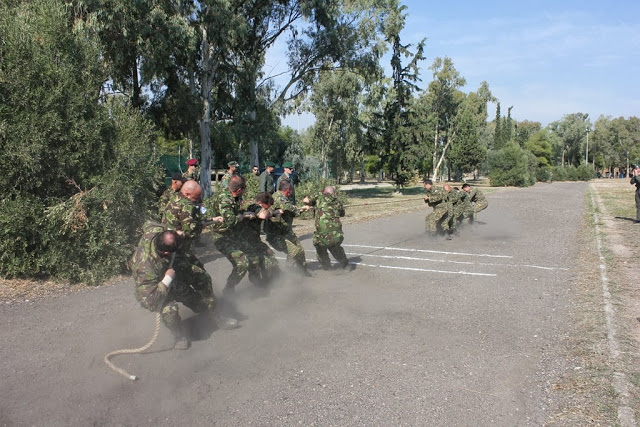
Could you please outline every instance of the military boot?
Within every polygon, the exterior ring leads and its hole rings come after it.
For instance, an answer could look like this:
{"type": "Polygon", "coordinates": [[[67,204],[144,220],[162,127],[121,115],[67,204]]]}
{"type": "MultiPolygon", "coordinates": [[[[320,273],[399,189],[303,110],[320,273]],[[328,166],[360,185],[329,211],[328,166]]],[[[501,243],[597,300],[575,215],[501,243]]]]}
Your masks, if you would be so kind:
{"type": "Polygon", "coordinates": [[[444,233],[445,235],[445,239],[448,240],[452,240],[451,232],[448,230],[447,229],[444,233]]]}
{"type": "Polygon", "coordinates": [[[174,345],[174,349],[181,350],[185,350],[189,348],[191,343],[189,338],[186,333],[183,327],[180,327],[177,331],[173,331],[175,340],[174,345]]]}

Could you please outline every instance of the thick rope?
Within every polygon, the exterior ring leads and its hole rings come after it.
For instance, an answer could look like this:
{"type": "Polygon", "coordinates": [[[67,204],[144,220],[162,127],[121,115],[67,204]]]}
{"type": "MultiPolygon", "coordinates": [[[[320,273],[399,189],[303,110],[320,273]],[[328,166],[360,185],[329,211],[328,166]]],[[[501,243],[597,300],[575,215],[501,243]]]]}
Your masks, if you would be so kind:
{"type": "Polygon", "coordinates": [[[111,352],[107,354],[104,358],[105,363],[112,369],[130,380],[135,380],[139,378],[134,375],[129,373],[125,370],[118,367],[109,360],[113,356],[123,354],[134,354],[141,353],[145,351],[151,347],[155,342],[159,334],[161,319],[161,313],[157,312],[155,320],[155,328],[153,336],[149,342],[145,345],[141,347],[134,349],[123,349],[111,352]]]}

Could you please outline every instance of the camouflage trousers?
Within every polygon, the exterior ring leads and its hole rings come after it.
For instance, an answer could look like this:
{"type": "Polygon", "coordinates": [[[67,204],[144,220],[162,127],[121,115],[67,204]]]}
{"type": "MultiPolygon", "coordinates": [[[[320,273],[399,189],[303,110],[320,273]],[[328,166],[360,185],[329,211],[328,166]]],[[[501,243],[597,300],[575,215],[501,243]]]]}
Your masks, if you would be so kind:
{"type": "Polygon", "coordinates": [[[287,264],[296,266],[302,268],[306,268],[306,261],[305,252],[297,236],[292,232],[290,232],[285,234],[267,233],[267,242],[276,250],[287,254],[287,264]]]}
{"type": "Polygon", "coordinates": [[[453,209],[448,205],[444,203],[440,203],[434,207],[433,211],[425,217],[425,231],[434,235],[436,235],[440,230],[445,231],[450,230],[450,224],[453,218],[453,209]]]}
{"type": "Polygon", "coordinates": [[[485,200],[481,200],[477,202],[473,203],[473,208],[474,214],[476,214],[481,211],[487,208],[488,207],[488,203],[486,199],[485,200]]]}
{"type": "Polygon", "coordinates": [[[217,304],[213,292],[211,278],[202,264],[194,254],[187,253],[176,258],[174,268],[176,273],[175,278],[172,282],[167,295],[162,294],[158,289],[157,284],[138,286],[135,291],[135,297],[143,307],[154,312],[160,312],[164,325],[177,335],[180,331],[181,321],[178,302],[182,303],[196,313],[207,312],[212,312],[217,304]]]}
{"type": "Polygon", "coordinates": [[[327,269],[331,268],[331,261],[328,254],[329,251],[340,264],[343,268],[348,265],[348,260],[345,252],[341,244],[344,239],[342,233],[335,233],[321,234],[315,231],[313,238],[313,244],[316,250],[317,259],[323,268],[327,269]]]}
{"type": "Polygon", "coordinates": [[[249,279],[255,286],[266,286],[278,276],[280,272],[279,263],[273,251],[266,244],[259,240],[260,241],[250,242],[250,249],[247,253],[249,263],[249,267],[248,271],[249,275],[249,279]]]}
{"type": "Polygon", "coordinates": [[[279,266],[278,262],[270,248],[261,241],[253,242],[242,241],[241,236],[228,236],[224,235],[214,241],[216,247],[232,264],[232,271],[227,279],[225,288],[234,288],[244,277],[249,271],[249,278],[252,283],[262,285],[276,277],[279,270],[279,266]]]}

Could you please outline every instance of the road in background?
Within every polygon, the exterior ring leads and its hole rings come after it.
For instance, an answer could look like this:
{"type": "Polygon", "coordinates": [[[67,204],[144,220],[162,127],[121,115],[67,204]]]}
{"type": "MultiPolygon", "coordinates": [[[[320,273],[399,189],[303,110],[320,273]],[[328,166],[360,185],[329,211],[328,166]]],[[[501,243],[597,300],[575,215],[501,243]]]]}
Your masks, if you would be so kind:
{"type": "MultiPolygon", "coordinates": [[[[573,303],[569,288],[578,248],[576,242],[583,208],[586,183],[555,183],[493,193],[475,225],[464,227],[453,241],[431,240],[422,232],[425,211],[346,226],[345,250],[357,269],[351,272],[314,270],[314,277],[300,281],[288,274],[268,292],[253,288],[246,279],[238,286],[236,301],[223,303],[223,311],[240,316],[242,328],[231,331],[211,330],[196,317],[188,319],[196,339],[189,351],[173,351],[171,336],[165,329],[150,354],[117,356],[114,362],[142,378],[135,382],[125,380],[103,365],[103,355],[115,349],[141,346],[151,337],[154,317],[135,302],[131,281],[37,302],[3,305],[0,309],[1,371],[0,424],[65,425],[110,424],[327,425],[504,425],[543,424],[552,413],[555,398],[550,390],[555,378],[565,370],[568,313],[573,303]]],[[[217,296],[231,268],[228,261],[209,251],[203,258],[214,279],[217,296]]],[[[309,259],[315,258],[309,234],[302,239],[309,259]]]]}

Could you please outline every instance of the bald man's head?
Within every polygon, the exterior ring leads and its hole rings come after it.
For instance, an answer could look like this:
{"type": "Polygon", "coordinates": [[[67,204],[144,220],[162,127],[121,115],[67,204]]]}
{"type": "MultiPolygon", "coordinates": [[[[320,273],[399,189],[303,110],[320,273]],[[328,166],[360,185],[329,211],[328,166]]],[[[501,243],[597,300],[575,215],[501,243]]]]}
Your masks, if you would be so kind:
{"type": "Polygon", "coordinates": [[[335,188],[332,186],[327,186],[323,189],[322,193],[328,195],[334,195],[335,193],[335,188]]]}
{"type": "Polygon", "coordinates": [[[188,180],[190,181],[185,182],[180,190],[183,196],[193,202],[198,202],[201,200],[202,192],[202,188],[197,182],[193,180],[188,180]]]}

